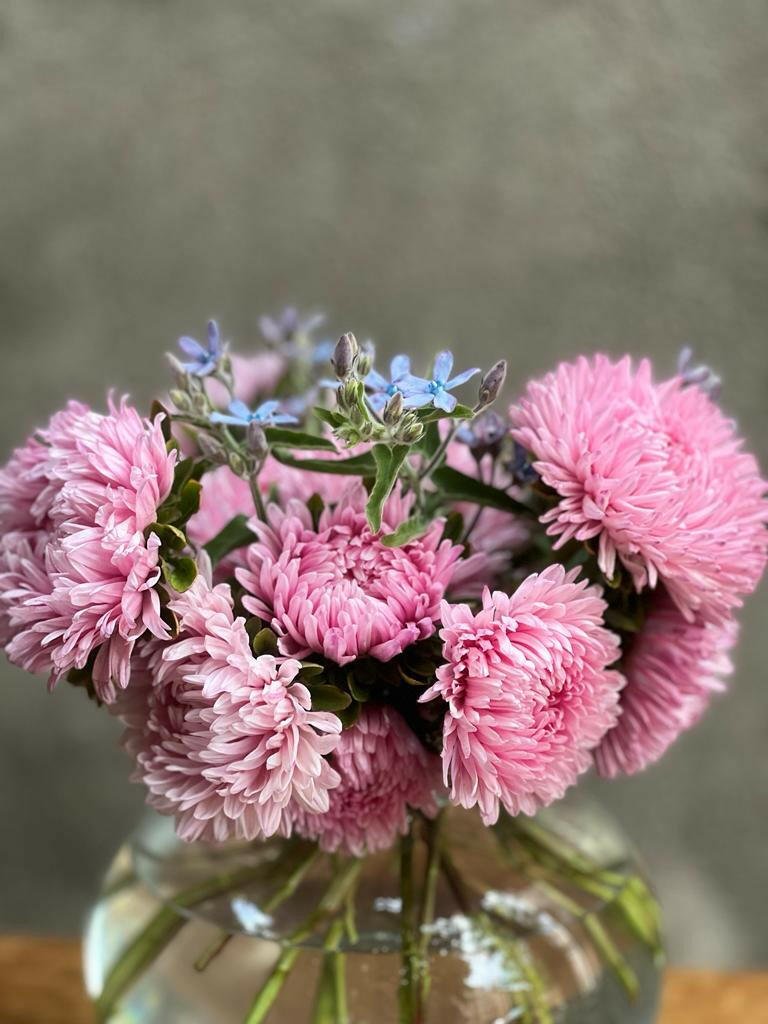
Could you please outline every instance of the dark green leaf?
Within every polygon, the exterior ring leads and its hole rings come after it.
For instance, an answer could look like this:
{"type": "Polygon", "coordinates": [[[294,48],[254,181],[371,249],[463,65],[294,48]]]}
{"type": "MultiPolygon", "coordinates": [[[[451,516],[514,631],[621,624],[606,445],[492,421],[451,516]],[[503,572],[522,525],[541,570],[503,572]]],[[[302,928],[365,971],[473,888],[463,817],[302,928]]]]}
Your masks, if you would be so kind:
{"type": "Polygon", "coordinates": [[[326,438],[287,428],[275,427],[265,427],[264,431],[267,441],[271,445],[294,449],[303,449],[317,451],[323,450],[328,451],[337,451],[336,446],[326,438]]]}
{"type": "Polygon", "coordinates": [[[530,511],[527,507],[513,498],[505,491],[490,485],[448,466],[442,466],[433,472],[432,477],[444,500],[457,501],[466,501],[513,513],[530,515],[530,511]]]}
{"type": "Polygon", "coordinates": [[[185,522],[199,511],[202,491],[202,487],[199,481],[194,479],[189,479],[182,487],[179,493],[178,500],[180,514],[183,521],[185,522]]]}
{"type": "Polygon", "coordinates": [[[454,543],[459,542],[464,533],[464,516],[459,512],[454,510],[447,515],[441,540],[449,540],[454,543]]]}
{"type": "Polygon", "coordinates": [[[159,538],[163,549],[173,552],[182,550],[186,545],[187,541],[184,533],[177,528],[169,524],[152,523],[147,532],[153,533],[159,538]]]}
{"type": "Polygon", "coordinates": [[[171,587],[178,592],[182,593],[189,589],[196,579],[197,573],[197,564],[191,557],[182,557],[171,561],[164,561],[162,567],[164,577],[171,587]]]}
{"type": "Polygon", "coordinates": [[[307,685],[312,699],[312,710],[336,712],[345,710],[352,702],[351,696],[340,688],[326,684],[310,684],[307,685]]]}
{"type": "Polygon", "coordinates": [[[336,713],[341,722],[344,729],[348,729],[355,725],[360,716],[363,705],[357,702],[353,702],[346,708],[336,713]]]}
{"type": "Polygon", "coordinates": [[[243,514],[231,520],[229,524],[205,545],[205,549],[215,567],[225,556],[238,548],[248,545],[254,540],[254,535],[247,523],[247,519],[243,514]]]}
{"type": "Polygon", "coordinates": [[[391,448],[383,444],[375,444],[372,450],[373,456],[376,463],[376,476],[374,485],[370,493],[366,509],[367,518],[372,530],[376,532],[380,529],[384,504],[389,496],[396,481],[401,467],[410,449],[410,445],[397,445],[391,448]]]}
{"type": "Polygon", "coordinates": [[[370,685],[356,679],[352,673],[348,673],[347,684],[354,700],[364,703],[370,699],[372,690],[370,685]]]}
{"type": "Polygon", "coordinates": [[[437,419],[427,423],[424,434],[417,447],[426,455],[428,459],[432,458],[439,448],[441,441],[440,433],[437,419]]]}
{"type": "Polygon", "coordinates": [[[325,506],[322,498],[318,493],[314,493],[307,501],[306,506],[312,517],[313,527],[316,531],[318,529],[319,521],[325,506]]]}
{"type": "Polygon", "coordinates": [[[310,459],[298,459],[279,449],[275,449],[272,454],[282,464],[310,471],[341,475],[351,475],[363,477],[373,477],[376,472],[376,465],[370,453],[364,453],[344,459],[332,460],[310,459]]]}
{"type": "Polygon", "coordinates": [[[251,644],[253,652],[257,656],[266,654],[274,656],[278,654],[278,640],[276,635],[270,628],[262,628],[252,639],[251,644]]]}
{"type": "Polygon", "coordinates": [[[401,546],[422,535],[431,525],[429,521],[419,517],[415,517],[404,521],[394,532],[384,535],[381,539],[383,545],[392,548],[401,546]]]}
{"type": "Polygon", "coordinates": [[[298,676],[304,681],[314,679],[318,676],[323,674],[326,670],[323,665],[309,662],[303,662],[298,676]]]}
{"type": "Polygon", "coordinates": [[[423,423],[429,423],[436,422],[444,418],[457,419],[473,419],[475,415],[474,410],[467,406],[458,403],[454,410],[450,413],[438,408],[430,407],[420,410],[418,414],[423,423]]]}

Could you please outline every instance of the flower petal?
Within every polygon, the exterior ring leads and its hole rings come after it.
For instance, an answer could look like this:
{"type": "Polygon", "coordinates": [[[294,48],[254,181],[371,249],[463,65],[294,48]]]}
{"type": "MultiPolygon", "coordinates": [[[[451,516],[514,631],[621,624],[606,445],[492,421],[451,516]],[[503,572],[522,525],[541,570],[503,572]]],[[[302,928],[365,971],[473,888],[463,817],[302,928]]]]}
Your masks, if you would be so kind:
{"type": "Polygon", "coordinates": [[[434,398],[434,405],[439,408],[447,412],[452,412],[457,404],[456,398],[444,389],[440,389],[434,398]]]}
{"type": "Polygon", "coordinates": [[[464,371],[448,381],[445,388],[450,389],[458,387],[465,383],[477,374],[481,372],[479,368],[475,367],[464,371]]]}
{"type": "Polygon", "coordinates": [[[204,359],[208,354],[199,342],[195,339],[187,336],[183,336],[178,339],[178,345],[185,354],[195,359],[204,359]]]}
{"type": "Polygon", "coordinates": [[[452,352],[446,350],[438,353],[435,359],[433,374],[435,381],[447,382],[453,367],[454,359],[452,352]]]}
{"type": "Polygon", "coordinates": [[[390,365],[391,375],[391,381],[396,382],[410,374],[410,359],[407,355],[399,354],[394,357],[390,365]]]}

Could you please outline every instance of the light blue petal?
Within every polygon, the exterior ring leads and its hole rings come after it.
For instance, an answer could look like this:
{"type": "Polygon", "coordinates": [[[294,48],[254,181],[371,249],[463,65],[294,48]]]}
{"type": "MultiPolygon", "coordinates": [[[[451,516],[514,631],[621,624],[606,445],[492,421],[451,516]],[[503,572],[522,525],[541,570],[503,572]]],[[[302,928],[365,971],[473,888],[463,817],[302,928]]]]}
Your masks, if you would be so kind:
{"type": "Polygon", "coordinates": [[[380,373],[373,368],[364,379],[364,383],[369,387],[382,391],[386,391],[389,386],[389,381],[380,373]]]}
{"type": "Polygon", "coordinates": [[[217,412],[211,413],[209,418],[211,422],[215,423],[239,426],[247,426],[249,421],[230,415],[224,414],[217,412]]]}
{"type": "Polygon", "coordinates": [[[280,405],[279,401],[274,400],[270,400],[263,403],[254,411],[253,416],[258,419],[265,419],[270,417],[279,409],[280,405]]]}
{"type": "Polygon", "coordinates": [[[323,378],[318,381],[318,386],[322,388],[328,388],[336,390],[341,387],[341,382],[337,380],[332,380],[327,378],[323,378]]]}
{"type": "Polygon", "coordinates": [[[437,394],[434,399],[435,406],[447,412],[452,412],[457,404],[457,399],[442,388],[437,394]]]}
{"type": "Polygon", "coordinates": [[[451,351],[442,351],[437,354],[435,360],[433,374],[435,380],[445,382],[447,381],[453,368],[454,359],[451,351]]]}
{"type": "Polygon", "coordinates": [[[431,381],[409,374],[396,382],[399,389],[405,396],[419,393],[424,393],[431,396],[431,381]]]}
{"type": "Polygon", "coordinates": [[[191,357],[199,360],[207,357],[208,354],[201,344],[195,339],[187,336],[184,336],[178,339],[178,345],[185,354],[191,357]]]}
{"type": "Polygon", "coordinates": [[[221,342],[218,325],[215,320],[210,320],[207,326],[207,330],[209,350],[212,354],[218,355],[221,350],[221,342]]]}
{"type": "Polygon", "coordinates": [[[434,397],[433,393],[418,392],[410,395],[404,395],[404,407],[409,408],[418,408],[423,407],[431,403],[434,397]]]}
{"type": "Polygon", "coordinates": [[[395,356],[392,361],[390,366],[391,374],[391,381],[398,382],[401,378],[410,374],[410,358],[406,355],[401,354],[395,356]]]}
{"type": "Polygon", "coordinates": [[[229,412],[240,421],[248,423],[251,418],[251,411],[245,403],[238,399],[234,399],[229,406],[229,412]]]}
{"type": "Polygon", "coordinates": [[[298,418],[292,415],[282,413],[275,415],[271,418],[271,423],[278,425],[282,425],[295,424],[299,423],[298,418]]]}
{"type": "Polygon", "coordinates": [[[446,387],[448,389],[452,389],[460,386],[465,383],[477,374],[481,372],[479,368],[473,368],[462,372],[447,382],[446,387]]]}
{"type": "Polygon", "coordinates": [[[379,392],[372,394],[366,396],[369,405],[375,413],[380,414],[387,402],[388,398],[384,393],[379,392]]]}

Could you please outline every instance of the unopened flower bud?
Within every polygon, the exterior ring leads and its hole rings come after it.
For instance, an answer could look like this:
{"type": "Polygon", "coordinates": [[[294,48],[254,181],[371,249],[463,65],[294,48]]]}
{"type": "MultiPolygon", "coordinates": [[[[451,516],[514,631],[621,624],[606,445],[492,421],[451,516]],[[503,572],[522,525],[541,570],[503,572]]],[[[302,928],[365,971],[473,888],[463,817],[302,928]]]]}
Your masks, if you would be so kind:
{"type": "Polygon", "coordinates": [[[362,386],[361,382],[351,379],[346,379],[337,390],[337,402],[340,410],[348,414],[353,415],[357,414],[359,416],[362,391],[362,386]]]}
{"type": "Polygon", "coordinates": [[[176,409],[181,412],[190,412],[192,409],[192,404],[189,396],[186,391],[179,389],[173,389],[169,392],[169,396],[176,409]]]}
{"type": "Polygon", "coordinates": [[[485,375],[482,380],[479,391],[478,408],[484,408],[493,403],[499,394],[506,378],[507,366],[506,360],[502,359],[497,362],[485,375]]]}
{"type": "Polygon", "coordinates": [[[396,432],[396,439],[399,443],[408,444],[414,444],[421,440],[424,434],[424,427],[415,414],[409,411],[402,419],[398,425],[396,432]]]}
{"type": "Polygon", "coordinates": [[[192,410],[195,414],[202,416],[207,416],[210,409],[210,402],[207,395],[202,391],[197,391],[190,395],[189,403],[192,410]]]}
{"type": "Polygon", "coordinates": [[[404,399],[401,391],[396,391],[387,402],[383,409],[382,416],[383,422],[388,425],[394,425],[402,418],[404,410],[404,399]]]}
{"type": "Polygon", "coordinates": [[[354,366],[355,372],[362,380],[371,372],[375,357],[375,349],[371,341],[367,340],[360,348],[354,366]]]}
{"type": "Polygon", "coordinates": [[[352,333],[348,332],[341,336],[335,347],[331,361],[338,379],[344,381],[352,375],[356,359],[359,353],[359,347],[355,337],[352,333]]]}
{"type": "Polygon", "coordinates": [[[228,456],[228,463],[230,468],[234,474],[241,477],[245,477],[247,472],[247,466],[245,461],[239,453],[235,452],[230,452],[228,456]]]}
{"type": "Polygon", "coordinates": [[[269,446],[263,429],[258,422],[253,421],[249,423],[246,432],[246,436],[248,447],[251,453],[261,462],[265,459],[269,451],[269,446]]]}
{"type": "Polygon", "coordinates": [[[220,464],[225,465],[228,461],[228,455],[227,451],[219,441],[210,435],[202,432],[196,434],[196,440],[199,448],[202,454],[216,464],[220,464]]]}

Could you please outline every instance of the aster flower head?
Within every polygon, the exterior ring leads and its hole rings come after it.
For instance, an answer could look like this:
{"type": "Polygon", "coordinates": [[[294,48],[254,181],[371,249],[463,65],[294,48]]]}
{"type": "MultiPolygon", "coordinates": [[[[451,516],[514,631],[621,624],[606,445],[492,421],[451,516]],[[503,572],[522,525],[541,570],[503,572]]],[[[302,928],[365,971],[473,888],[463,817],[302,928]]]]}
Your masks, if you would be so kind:
{"type": "Polygon", "coordinates": [[[437,813],[435,794],[441,790],[440,760],[436,755],[428,752],[398,712],[389,706],[364,705],[357,723],[343,732],[329,760],[340,779],[339,786],[331,790],[328,811],[323,814],[310,814],[297,807],[293,819],[293,827],[299,835],[318,842],[322,850],[358,857],[391,847],[399,836],[407,833],[409,809],[417,810],[430,817],[437,813]]]}
{"type": "Polygon", "coordinates": [[[252,655],[243,619],[235,618],[228,586],[209,587],[200,577],[187,593],[171,604],[182,628],[178,641],[171,645],[145,644],[141,657],[143,668],[136,685],[120,696],[114,710],[127,726],[123,742],[137,764],[133,778],[147,786],[149,804],[160,812],[175,816],[178,834],[185,840],[222,841],[231,837],[251,840],[290,830],[290,812],[324,813],[328,808],[329,792],[340,779],[326,759],[338,742],[341,725],[336,715],[312,710],[309,690],[297,680],[300,663],[265,655],[257,658],[252,655]]]}
{"type": "MultiPolygon", "coordinates": [[[[290,500],[284,509],[271,504],[266,524],[254,519],[249,523],[258,540],[248,549],[246,566],[236,574],[246,593],[243,606],[266,621],[278,633],[281,653],[299,658],[315,651],[342,665],[366,654],[386,662],[410,644],[433,634],[439,606],[462,549],[448,541],[441,541],[442,521],[435,521],[422,537],[400,547],[385,547],[379,534],[371,531],[366,516],[367,493],[359,482],[347,488],[336,505],[323,511],[316,528],[305,503],[290,500]]],[[[384,509],[384,527],[393,529],[408,517],[410,502],[395,492],[384,509]]]]}
{"type": "Polygon", "coordinates": [[[255,424],[264,426],[294,424],[298,423],[297,417],[280,411],[280,402],[273,400],[266,401],[252,411],[243,401],[236,399],[230,403],[228,413],[213,412],[210,417],[211,421],[215,423],[246,427],[255,424]]]}
{"type": "Polygon", "coordinates": [[[674,601],[690,620],[698,613],[713,621],[726,615],[756,586],[764,570],[768,545],[766,489],[754,457],[744,452],[735,427],[699,387],[685,387],[679,377],[655,386],[647,360],[635,369],[628,357],[614,364],[605,356],[561,365],[555,373],[530,384],[522,401],[511,410],[514,437],[533,457],[533,467],[555,496],[554,506],[541,517],[559,547],[571,539],[596,542],[601,571],[612,578],[619,562],[630,574],[638,590],[661,579],[674,601]]]}
{"type": "Polygon", "coordinates": [[[437,682],[422,697],[423,702],[439,698],[446,702],[442,756],[446,784],[450,784],[452,801],[466,807],[478,805],[486,825],[496,821],[501,803],[510,814],[531,813],[559,798],[591,764],[591,751],[616,721],[618,697],[624,678],[608,668],[618,655],[618,638],[604,627],[602,618],[605,607],[599,589],[576,581],[577,570],[568,573],[558,564],[526,579],[512,596],[485,591],[481,610],[475,615],[467,605],[442,605],[443,664],[437,671],[437,682]]]}
{"type": "Polygon", "coordinates": [[[30,671],[49,670],[52,683],[72,669],[84,669],[94,657],[92,673],[97,692],[105,702],[114,699],[116,686],[125,687],[130,677],[130,657],[137,638],[147,631],[160,638],[168,638],[168,628],[161,618],[160,601],[156,586],[160,579],[159,538],[149,530],[172,486],[176,455],[167,451],[160,418],[149,423],[124,401],[119,405],[110,402],[108,414],[102,416],[74,403],[55,417],[29,446],[29,476],[16,486],[38,491],[30,507],[36,529],[28,536],[28,548],[21,565],[19,541],[7,534],[0,542],[0,568],[24,577],[24,597],[13,610],[14,636],[6,648],[11,660],[30,671]]]}
{"type": "Polygon", "coordinates": [[[606,777],[637,773],[658,760],[681,734],[695,725],[707,709],[713,695],[725,688],[724,680],[733,670],[730,654],[738,635],[737,623],[730,617],[721,622],[711,623],[698,619],[692,622],[686,619],[667,594],[660,592],[654,599],[654,603],[638,635],[633,638],[622,666],[627,682],[621,696],[619,721],[603,738],[595,753],[595,760],[600,774],[606,777]]]}
{"type": "Polygon", "coordinates": [[[456,409],[457,399],[450,392],[456,389],[481,372],[480,367],[466,370],[451,378],[454,360],[452,353],[448,351],[442,351],[436,356],[431,379],[409,376],[401,385],[405,398],[405,405],[410,408],[421,407],[432,404],[437,408],[449,413],[456,409]]]}
{"type": "Polygon", "coordinates": [[[198,377],[205,377],[215,372],[218,368],[224,354],[225,348],[221,338],[218,323],[214,320],[209,320],[207,327],[207,343],[204,345],[192,337],[182,336],[177,343],[186,357],[188,361],[181,361],[180,365],[186,372],[198,377]]]}

